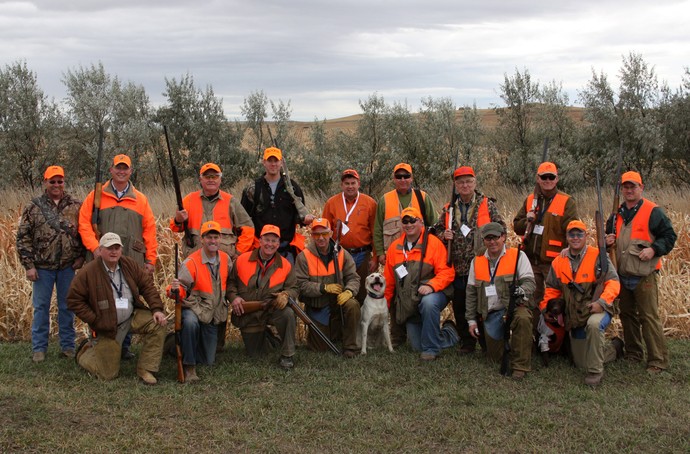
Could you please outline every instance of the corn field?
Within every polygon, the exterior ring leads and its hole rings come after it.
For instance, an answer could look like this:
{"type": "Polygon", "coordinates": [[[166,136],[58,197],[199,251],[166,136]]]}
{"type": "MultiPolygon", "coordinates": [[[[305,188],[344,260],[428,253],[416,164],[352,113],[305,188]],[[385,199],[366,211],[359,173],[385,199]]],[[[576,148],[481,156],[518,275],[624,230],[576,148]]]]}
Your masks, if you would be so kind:
{"type": "MultiPolygon", "coordinates": [[[[671,220],[678,237],[674,250],[664,259],[660,277],[659,301],[661,320],[667,337],[690,339],[690,214],[690,201],[676,189],[665,189],[643,194],[664,208],[671,220]]],[[[25,203],[31,199],[32,194],[18,190],[8,191],[0,196],[0,205],[3,209],[0,219],[0,293],[2,300],[0,307],[0,341],[28,341],[31,337],[32,307],[32,287],[18,258],[15,245],[18,222],[25,203]]],[[[174,311],[174,303],[165,297],[164,292],[174,273],[174,245],[181,237],[169,229],[169,220],[175,209],[174,193],[160,188],[144,188],[157,218],[159,247],[158,252],[159,258],[154,278],[169,315],[174,311]]],[[[511,226],[513,217],[526,196],[526,192],[507,187],[480,188],[483,192],[497,199],[497,204],[507,224],[511,226]]],[[[596,204],[596,196],[592,190],[574,194],[581,218],[591,228],[589,238],[594,242],[593,218],[596,204]]],[[[326,198],[324,194],[307,198],[307,206],[315,215],[319,215],[326,198]]],[[[440,189],[429,191],[437,207],[442,206],[448,191],[440,189]]],[[[51,307],[51,335],[57,335],[57,309],[55,301],[51,307]]],[[[229,331],[230,340],[239,340],[239,331],[232,326],[229,331]]],[[[610,329],[613,335],[620,330],[620,321],[616,318],[610,329]]],[[[517,237],[510,231],[508,244],[517,245],[517,237]]],[[[85,191],[83,187],[72,192],[75,196],[83,198],[85,191]]],[[[77,319],[77,332],[86,333],[85,326],[77,319]]],[[[300,324],[298,328],[298,338],[304,341],[304,328],[300,324]]],[[[452,313],[450,306],[443,312],[443,317],[449,317],[452,313]]],[[[239,196],[242,186],[238,184],[232,193],[239,196]]]]}

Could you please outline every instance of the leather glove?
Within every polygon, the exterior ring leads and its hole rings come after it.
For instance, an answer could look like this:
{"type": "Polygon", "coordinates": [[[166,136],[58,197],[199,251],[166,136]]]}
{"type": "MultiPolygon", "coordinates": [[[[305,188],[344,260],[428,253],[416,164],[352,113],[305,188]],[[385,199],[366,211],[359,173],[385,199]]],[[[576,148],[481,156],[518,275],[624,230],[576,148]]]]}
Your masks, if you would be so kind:
{"type": "Polygon", "coordinates": [[[336,283],[332,283],[330,284],[325,284],[323,290],[327,293],[339,295],[343,292],[343,289],[341,285],[336,283]]]}
{"type": "Polygon", "coordinates": [[[284,292],[279,292],[274,294],[274,303],[273,305],[275,309],[281,310],[285,308],[288,303],[289,296],[287,292],[283,291],[284,292]]]}
{"type": "Polygon", "coordinates": [[[352,298],[353,298],[353,293],[349,290],[345,290],[337,296],[337,304],[342,306],[344,304],[352,298]]]}

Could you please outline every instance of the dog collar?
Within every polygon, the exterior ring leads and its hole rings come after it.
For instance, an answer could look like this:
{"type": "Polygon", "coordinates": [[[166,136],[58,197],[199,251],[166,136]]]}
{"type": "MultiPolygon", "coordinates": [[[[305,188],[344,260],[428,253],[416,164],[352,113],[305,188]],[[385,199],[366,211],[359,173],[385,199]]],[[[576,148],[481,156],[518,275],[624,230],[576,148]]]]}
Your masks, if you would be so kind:
{"type": "Polygon", "coordinates": [[[371,297],[371,298],[378,299],[380,298],[380,296],[369,291],[367,291],[367,295],[371,297]]]}

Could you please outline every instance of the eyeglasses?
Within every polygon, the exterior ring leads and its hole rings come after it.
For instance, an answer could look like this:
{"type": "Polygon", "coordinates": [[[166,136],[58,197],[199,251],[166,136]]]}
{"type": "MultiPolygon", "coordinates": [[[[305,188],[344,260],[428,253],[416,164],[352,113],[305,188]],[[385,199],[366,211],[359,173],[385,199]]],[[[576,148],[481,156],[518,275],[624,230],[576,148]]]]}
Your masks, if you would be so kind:
{"type": "Polygon", "coordinates": [[[419,219],[413,218],[407,218],[407,217],[402,219],[402,224],[406,225],[409,224],[415,224],[418,220],[419,219]]]}
{"type": "Polygon", "coordinates": [[[222,174],[204,174],[202,177],[205,179],[211,180],[215,180],[221,178],[222,174]]]}
{"type": "Polygon", "coordinates": [[[571,231],[567,233],[568,238],[579,239],[581,239],[585,237],[585,232],[579,231],[571,231]]]}
{"type": "Polygon", "coordinates": [[[541,180],[548,180],[552,181],[556,179],[557,177],[556,175],[552,174],[546,174],[542,175],[538,175],[541,180]]]}
{"type": "Polygon", "coordinates": [[[324,232],[312,232],[311,235],[312,237],[317,238],[325,238],[329,236],[332,232],[328,231],[324,232]]]}
{"type": "Polygon", "coordinates": [[[52,185],[62,185],[64,184],[64,180],[49,180],[48,183],[52,185]]]}
{"type": "Polygon", "coordinates": [[[411,175],[409,174],[396,174],[395,173],[394,178],[399,180],[402,179],[407,179],[411,178],[411,175]]]}
{"type": "Polygon", "coordinates": [[[499,237],[501,236],[489,235],[485,237],[484,236],[483,240],[489,242],[496,241],[501,238],[499,237]]]}

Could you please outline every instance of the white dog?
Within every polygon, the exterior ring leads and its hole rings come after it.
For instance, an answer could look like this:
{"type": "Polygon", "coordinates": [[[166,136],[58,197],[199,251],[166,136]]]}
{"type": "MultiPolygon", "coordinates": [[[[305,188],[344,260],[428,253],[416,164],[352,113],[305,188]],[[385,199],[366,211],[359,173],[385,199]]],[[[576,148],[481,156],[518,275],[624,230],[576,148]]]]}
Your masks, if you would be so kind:
{"type": "Polygon", "coordinates": [[[384,276],[379,273],[372,273],[365,279],[365,286],[367,293],[361,311],[360,333],[361,353],[364,356],[367,352],[367,340],[369,328],[372,327],[372,334],[381,329],[385,343],[391,353],[393,350],[390,335],[388,307],[384,295],[386,284],[384,276]]]}

